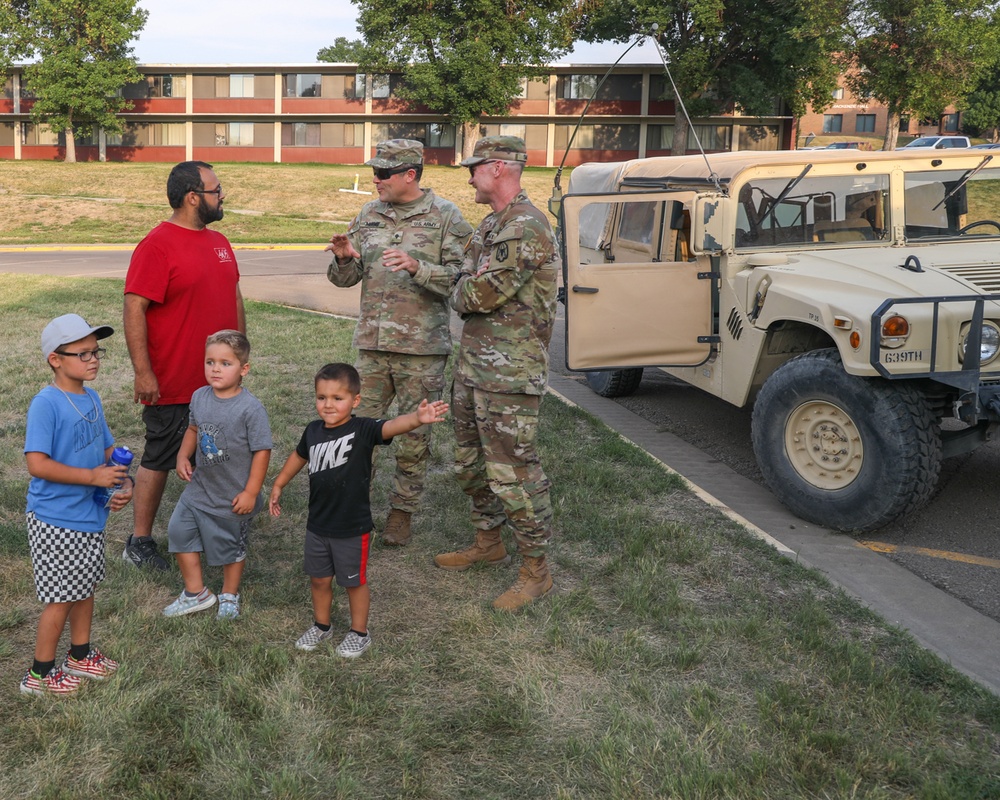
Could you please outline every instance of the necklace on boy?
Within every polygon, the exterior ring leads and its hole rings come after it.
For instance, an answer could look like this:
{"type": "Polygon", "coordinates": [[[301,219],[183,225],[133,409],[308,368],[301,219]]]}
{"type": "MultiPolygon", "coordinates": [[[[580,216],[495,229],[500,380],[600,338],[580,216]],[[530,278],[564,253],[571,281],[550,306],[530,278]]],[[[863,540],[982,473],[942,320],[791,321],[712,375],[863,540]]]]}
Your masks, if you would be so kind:
{"type": "Polygon", "coordinates": [[[92,417],[85,414],[76,406],[69,394],[58,386],[53,384],[66,398],[70,404],[79,415],[82,418],[87,422],[90,423],[96,422],[98,418],[98,408],[95,402],[93,405],[92,417]]]}

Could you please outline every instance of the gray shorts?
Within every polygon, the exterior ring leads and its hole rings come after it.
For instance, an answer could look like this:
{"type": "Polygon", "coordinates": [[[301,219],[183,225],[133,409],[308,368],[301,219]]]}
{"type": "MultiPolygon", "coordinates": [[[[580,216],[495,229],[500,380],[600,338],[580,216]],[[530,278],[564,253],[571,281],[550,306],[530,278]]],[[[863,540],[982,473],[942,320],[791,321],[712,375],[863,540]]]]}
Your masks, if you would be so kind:
{"type": "Polygon", "coordinates": [[[367,568],[371,537],[370,533],[348,538],[339,538],[323,537],[307,531],[305,541],[304,572],[313,578],[325,578],[335,576],[338,585],[345,588],[352,588],[367,584],[367,568]]]}
{"type": "Polygon", "coordinates": [[[252,517],[248,515],[235,518],[215,516],[189,505],[182,494],[169,520],[168,527],[169,553],[203,552],[209,566],[220,566],[245,561],[249,531],[252,517]]]}

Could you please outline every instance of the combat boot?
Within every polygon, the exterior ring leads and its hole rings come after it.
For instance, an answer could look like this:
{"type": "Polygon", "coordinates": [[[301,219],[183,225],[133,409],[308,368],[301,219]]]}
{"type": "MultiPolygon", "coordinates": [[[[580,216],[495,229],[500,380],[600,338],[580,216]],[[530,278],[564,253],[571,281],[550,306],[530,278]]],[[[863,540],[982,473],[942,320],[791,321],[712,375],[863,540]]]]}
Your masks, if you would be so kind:
{"type": "Polygon", "coordinates": [[[392,508],[388,517],[382,539],[384,545],[393,546],[404,546],[408,544],[411,538],[411,513],[392,508]]]}
{"type": "Polygon", "coordinates": [[[501,532],[502,526],[487,530],[477,530],[475,544],[463,550],[435,555],[434,560],[436,565],[444,569],[458,571],[466,570],[476,563],[483,563],[490,567],[510,563],[510,556],[506,551],[502,541],[501,532]]]}
{"type": "Polygon", "coordinates": [[[514,585],[493,602],[493,607],[498,610],[515,611],[528,604],[547,595],[553,588],[553,582],[544,556],[537,557],[524,557],[518,578],[514,585]]]}

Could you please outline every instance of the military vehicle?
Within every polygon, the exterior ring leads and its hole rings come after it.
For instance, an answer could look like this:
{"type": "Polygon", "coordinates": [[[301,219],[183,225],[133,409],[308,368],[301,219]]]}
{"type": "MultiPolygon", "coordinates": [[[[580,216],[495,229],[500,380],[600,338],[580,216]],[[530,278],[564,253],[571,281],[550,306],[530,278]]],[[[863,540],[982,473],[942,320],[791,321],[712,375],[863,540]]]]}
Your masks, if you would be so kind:
{"type": "Polygon", "coordinates": [[[813,523],[846,531],[871,531],[920,507],[933,493],[943,458],[969,452],[989,439],[1000,418],[1000,160],[985,150],[876,152],[822,151],[738,152],[585,164],[574,169],[559,209],[565,288],[568,367],[584,371],[592,389],[609,398],[636,391],[645,368],[654,367],[739,407],[752,403],[752,443],[768,487],[793,513],[813,523]]]}

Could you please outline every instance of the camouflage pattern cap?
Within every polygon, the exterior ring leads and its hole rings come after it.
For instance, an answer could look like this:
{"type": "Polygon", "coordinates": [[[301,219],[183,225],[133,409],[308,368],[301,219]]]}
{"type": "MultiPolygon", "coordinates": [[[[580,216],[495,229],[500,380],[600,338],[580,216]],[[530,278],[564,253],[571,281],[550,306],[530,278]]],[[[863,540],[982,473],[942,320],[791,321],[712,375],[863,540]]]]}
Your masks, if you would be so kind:
{"type": "Polygon", "coordinates": [[[405,139],[393,139],[377,143],[375,157],[364,163],[375,168],[394,168],[406,165],[419,165],[423,163],[423,145],[420,141],[405,139]]]}
{"type": "Polygon", "coordinates": [[[526,144],[522,138],[513,136],[492,136],[481,138],[476,142],[472,156],[459,162],[464,167],[473,166],[488,160],[502,160],[526,163],[527,159],[526,144]]]}

